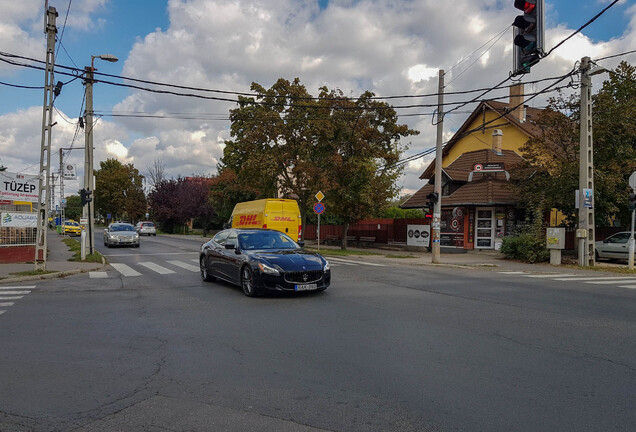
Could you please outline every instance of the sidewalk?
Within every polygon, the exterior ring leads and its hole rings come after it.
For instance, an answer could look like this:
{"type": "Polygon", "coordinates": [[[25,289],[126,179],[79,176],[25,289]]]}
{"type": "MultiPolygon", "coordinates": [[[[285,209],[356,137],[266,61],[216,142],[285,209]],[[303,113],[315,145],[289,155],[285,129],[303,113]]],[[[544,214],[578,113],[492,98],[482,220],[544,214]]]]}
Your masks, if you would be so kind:
{"type": "Polygon", "coordinates": [[[74,255],[63,241],[66,236],[58,235],[54,230],[47,230],[47,243],[48,255],[46,263],[46,271],[56,272],[51,274],[28,276],[16,276],[15,273],[32,271],[36,269],[34,263],[22,263],[0,264],[0,284],[12,283],[31,280],[61,277],[104,268],[104,264],[73,261],[68,260],[74,255]]]}

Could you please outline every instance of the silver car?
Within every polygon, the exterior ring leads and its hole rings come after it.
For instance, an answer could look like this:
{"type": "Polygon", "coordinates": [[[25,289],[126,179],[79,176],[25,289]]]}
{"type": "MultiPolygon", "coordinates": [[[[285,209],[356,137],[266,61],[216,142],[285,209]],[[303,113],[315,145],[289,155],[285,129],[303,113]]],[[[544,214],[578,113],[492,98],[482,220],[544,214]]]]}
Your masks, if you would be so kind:
{"type": "Polygon", "coordinates": [[[108,247],[117,246],[130,246],[139,247],[140,245],[139,234],[135,231],[135,227],[131,224],[127,223],[111,223],[104,231],[104,245],[108,247]]]}
{"type": "Polygon", "coordinates": [[[608,237],[602,241],[595,242],[595,254],[597,261],[599,258],[614,259],[622,259],[627,260],[629,251],[629,239],[631,235],[631,232],[620,232],[608,237]]]}
{"type": "Polygon", "coordinates": [[[154,223],[152,222],[138,222],[136,226],[135,227],[136,232],[140,235],[156,236],[156,227],[154,223]]]}

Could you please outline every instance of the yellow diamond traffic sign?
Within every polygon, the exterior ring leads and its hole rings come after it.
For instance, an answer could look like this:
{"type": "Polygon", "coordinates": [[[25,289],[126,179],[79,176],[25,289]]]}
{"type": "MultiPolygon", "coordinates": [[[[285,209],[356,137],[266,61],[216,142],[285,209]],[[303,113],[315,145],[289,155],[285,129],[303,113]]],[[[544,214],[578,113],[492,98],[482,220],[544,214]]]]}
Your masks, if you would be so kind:
{"type": "Polygon", "coordinates": [[[319,202],[323,200],[325,196],[324,195],[320,190],[315,196],[315,197],[319,202]]]}

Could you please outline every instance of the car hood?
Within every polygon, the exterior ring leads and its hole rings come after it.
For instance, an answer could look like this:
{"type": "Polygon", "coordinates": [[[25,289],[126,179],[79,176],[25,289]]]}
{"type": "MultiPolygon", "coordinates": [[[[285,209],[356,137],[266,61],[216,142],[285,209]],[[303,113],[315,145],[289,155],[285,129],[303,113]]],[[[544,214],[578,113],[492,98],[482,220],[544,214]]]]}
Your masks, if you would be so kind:
{"type": "Polygon", "coordinates": [[[324,266],[323,260],[319,255],[303,250],[282,250],[280,251],[262,251],[250,253],[252,258],[265,261],[270,264],[275,265],[286,271],[319,270],[324,266]]]}
{"type": "Polygon", "coordinates": [[[123,236],[129,236],[131,237],[138,233],[130,231],[113,231],[115,232],[110,232],[110,235],[123,236]]]}

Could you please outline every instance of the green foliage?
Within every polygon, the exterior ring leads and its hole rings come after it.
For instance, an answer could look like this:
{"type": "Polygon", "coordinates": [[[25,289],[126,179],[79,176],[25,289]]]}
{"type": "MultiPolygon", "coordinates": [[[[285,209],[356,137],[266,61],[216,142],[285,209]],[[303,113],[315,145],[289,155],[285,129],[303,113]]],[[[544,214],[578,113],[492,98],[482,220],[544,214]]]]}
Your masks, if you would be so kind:
{"type": "Polygon", "coordinates": [[[550,253],[546,248],[544,239],[540,239],[529,233],[524,233],[516,236],[504,237],[500,251],[506,259],[520,260],[526,262],[532,263],[549,261],[550,253]]]}
{"type": "Polygon", "coordinates": [[[403,209],[396,206],[392,206],[385,209],[378,214],[378,218],[394,219],[417,218],[422,218],[425,216],[424,212],[420,209],[403,209]]]}
{"type": "Polygon", "coordinates": [[[81,218],[82,212],[81,199],[79,195],[73,195],[66,197],[67,203],[65,210],[65,215],[66,219],[73,219],[79,222],[80,216],[81,218]]]}
{"type": "MultiPolygon", "coordinates": [[[[636,68],[623,61],[603,84],[602,88],[593,98],[594,154],[595,218],[597,226],[611,226],[616,219],[624,226],[628,226],[630,213],[627,209],[628,177],[636,170],[636,127],[633,120],[636,116],[636,68]]],[[[523,166],[514,168],[511,182],[523,207],[535,207],[540,204],[544,212],[556,208],[569,217],[567,225],[572,226],[576,224],[574,201],[575,190],[579,189],[579,142],[580,102],[578,96],[567,97],[560,95],[549,100],[548,108],[534,120],[541,132],[529,140],[521,149],[526,162],[523,166]]]]}
{"type": "MultiPolygon", "coordinates": [[[[318,98],[313,98],[297,78],[291,82],[280,78],[269,90],[254,82],[251,89],[259,95],[254,98],[240,98],[239,107],[230,111],[232,140],[227,141],[219,171],[223,175],[227,169],[235,173],[241,190],[255,194],[254,198],[266,198],[280,195],[298,200],[304,221],[311,210],[315,195],[320,189],[324,194],[328,215],[336,216],[346,224],[374,215],[392,198],[397,195],[396,181],[404,168],[395,164],[402,153],[400,138],[419,133],[397,123],[397,114],[388,104],[375,100],[372,93],[366,91],[357,100],[346,97],[338,90],[321,89],[318,98]]],[[[221,196],[214,196],[215,203],[221,196]]]]}
{"type": "Polygon", "coordinates": [[[123,164],[115,159],[110,159],[100,162],[100,169],[95,172],[96,184],[94,196],[96,213],[101,214],[104,218],[107,214],[111,214],[114,220],[122,220],[135,221],[144,218],[147,207],[146,199],[143,187],[143,177],[132,164],[123,164]]]}
{"type": "Polygon", "coordinates": [[[544,229],[542,225],[541,211],[542,205],[540,204],[534,210],[532,214],[532,219],[519,229],[517,234],[513,236],[504,237],[500,251],[506,259],[512,259],[532,263],[549,261],[550,253],[545,244],[545,240],[544,229]]]}

